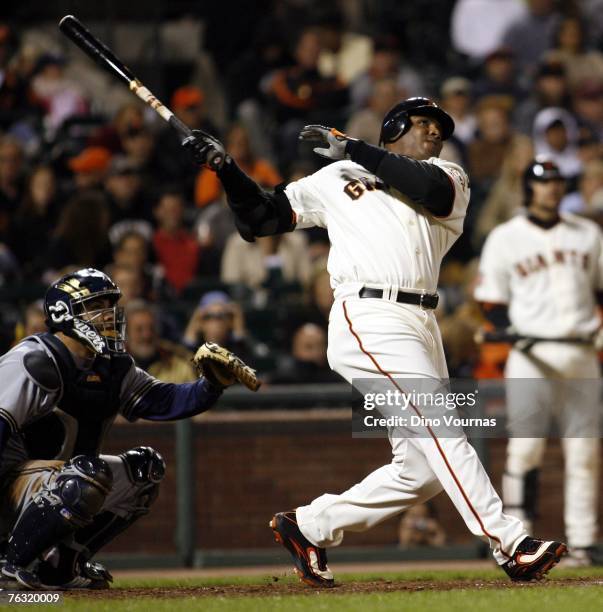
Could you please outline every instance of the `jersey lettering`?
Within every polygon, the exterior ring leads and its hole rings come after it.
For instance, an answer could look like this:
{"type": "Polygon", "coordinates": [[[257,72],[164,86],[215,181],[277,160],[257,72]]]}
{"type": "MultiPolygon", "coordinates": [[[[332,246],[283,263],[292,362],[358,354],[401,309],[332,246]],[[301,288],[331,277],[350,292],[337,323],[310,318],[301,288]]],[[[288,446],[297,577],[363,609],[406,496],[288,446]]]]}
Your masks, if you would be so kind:
{"type": "Polygon", "coordinates": [[[347,183],[344,188],[344,192],[353,200],[359,199],[366,191],[385,190],[385,184],[378,180],[365,177],[361,177],[347,183]]]}

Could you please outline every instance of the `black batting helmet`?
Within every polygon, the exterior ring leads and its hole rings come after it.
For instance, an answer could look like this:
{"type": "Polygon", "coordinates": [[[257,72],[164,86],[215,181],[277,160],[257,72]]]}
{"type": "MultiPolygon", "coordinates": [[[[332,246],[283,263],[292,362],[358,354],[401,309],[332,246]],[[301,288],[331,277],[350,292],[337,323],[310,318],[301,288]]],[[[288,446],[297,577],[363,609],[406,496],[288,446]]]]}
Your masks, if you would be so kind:
{"type": "Polygon", "coordinates": [[[560,171],[558,166],[550,159],[536,158],[529,164],[524,173],[523,177],[524,197],[526,206],[530,203],[532,196],[532,191],[531,182],[536,181],[565,180],[560,171]]]}
{"type": "Polygon", "coordinates": [[[382,123],[379,141],[380,145],[395,142],[405,134],[411,127],[410,115],[422,115],[435,118],[440,123],[442,130],[442,140],[448,139],[454,131],[455,127],[453,119],[445,111],[429,98],[421,97],[414,97],[403,101],[392,108],[385,116],[382,123]]]}

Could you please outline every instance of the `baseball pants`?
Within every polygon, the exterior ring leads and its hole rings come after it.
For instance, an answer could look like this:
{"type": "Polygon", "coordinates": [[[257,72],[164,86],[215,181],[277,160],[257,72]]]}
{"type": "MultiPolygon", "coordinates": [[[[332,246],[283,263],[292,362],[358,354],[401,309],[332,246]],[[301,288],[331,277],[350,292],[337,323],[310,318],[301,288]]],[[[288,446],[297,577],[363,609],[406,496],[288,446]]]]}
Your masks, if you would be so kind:
{"type": "MultiPolygon", "coordinates": [[[[345,531],[364,531],[416,504],[423,503],[444,489],[473,534],[488,542],[499,565],[508,560],[517,546],[527,534],[520,519],[504,514],[502,503],[475,451],[464,436],[439,438],[425,430],[421,434],[408,437],[390,436],[393,456],[391,462],[370,474],[362,481],[341,494],[324,494],[305,506],[297,508],[297,518],[300,530],[308,540],[320,547],[336,546],[342,542],[345,531]]],[[[447,369],[439,329],[433,312],[383,299],[358,299],[358,286],[339,288],[330,314],[328,359],[332,368],[347,380],[375,378],[397,386],[401,384],[391,379],[422,379],[435,382],[447,378],[447,369]]]]}
{"type": "Polygon", "coordinates": [[[508,359],[505,372],[507,379],[507,412],[510,432],[503,485],[503,498],[510,511],[523,518],[522,508],[525,504],[525,479],[527,474],[542,465],[547,436],[551,434],[551,425],[555,424],[560,434],[565,467],[564,490],[564,520],[567,540],[571,547],[587,547],[595,544],[598,530],[597,513],[599,481],[601,400],[600,369],[594,348],[560,343],[538,343],[528,352],[513,350],[508,359]]]}

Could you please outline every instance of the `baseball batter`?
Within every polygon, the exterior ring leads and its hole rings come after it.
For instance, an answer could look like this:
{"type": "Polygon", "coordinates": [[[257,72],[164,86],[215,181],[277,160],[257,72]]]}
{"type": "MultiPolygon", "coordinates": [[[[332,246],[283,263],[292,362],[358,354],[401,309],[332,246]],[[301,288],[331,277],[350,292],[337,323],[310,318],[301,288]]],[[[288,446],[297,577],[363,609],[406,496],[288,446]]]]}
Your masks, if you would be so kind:
{"type": "Polygon", "coordinates": [[[565,191],[565,182],[557,166],[550,161],[534,160],[527,169],[524,178],[527,215],[518,216],[496,228],[485,243],[480,265],[480,281],[474,296],[486,305],[485,312],[498,328],[507,328],[511,324],[514,334],[538,340],[518,342],[512,350],[506,365],[508,417],[511,437],[508,444],[505,474],[503,478],[503,497],[506,509],[529,525],[536,515],[538,472],[541,465],[550,423],[555,417],[561,432],[565,463],[565,524],[570,553],[568,562],[577,565],[589,565],[597,534],[597,501],[599,460],[600,370],[592,339],[601,322],[598,315],[596,293],[603,289],[603,244],[601,231],[594,222],[572,215],[559,215],[558,208],[565,191]],[[541,379],[540,381],[520,382],[515,379],[541,379]]]}
{"type": "MultiPolygon", "coordinates": [[[[245,175],[226,154],[221,143],[209,135],[197,132],[192,147],[198,163],[206,163],[209,153],[221,152],[226,159],[218,174],[224,186],[241,235],[246,239],[313,226],[326,227],[332,245],[328,265],[336,298],[330,314],[328,355],[330,366],[347,380],[373,378],[398,387],[396,379],[407,378],[440,381],[448,376],[440,335],[433,311],[438,301],[436,290],[441,259],[461,233],[470,193],[466,173],[457,165],[438,159],[443,141],[453,134],[454,121],[430,99],[413,97],[395,106],[384,118],[380,139],[385,148],[375,147],[323,126],[306,126],[299,138],[323,143],[315,151],[335,162],[275,193],[266,192],[245,175]]],[[[293,511],[277,513],[270,522],[275,535],[292,555],[299,577],[311,585],[332,587],[333,577],[327,566],[326,548],[341,544],[345,531],[363,531],[445,490],[472,532],[490,543],[495,557],[513,579],[530,580],[544,575],[566,551],[561,542],[545,542],[528,537],[521,521],[503,513],[502,505],[475,451],[463,436],[438,439],[430,429],[424,436],[391,437],[393,460],[341,495],[326,494],[293,511]]]]}

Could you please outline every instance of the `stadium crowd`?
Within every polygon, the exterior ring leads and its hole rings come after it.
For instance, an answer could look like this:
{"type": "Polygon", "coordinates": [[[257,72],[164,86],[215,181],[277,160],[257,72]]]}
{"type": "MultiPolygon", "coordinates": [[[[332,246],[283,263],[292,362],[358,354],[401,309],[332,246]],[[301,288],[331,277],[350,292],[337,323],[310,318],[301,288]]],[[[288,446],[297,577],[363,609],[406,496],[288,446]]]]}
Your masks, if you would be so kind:
{"type": "MultiPolygon", "coordinates": [[[[485,321],[472,297],[479,253],[488,232],[521,209],[523,198],[522,172],[535,155],[547,155],[559,165],[569,186],[561,209],[603,221],[603,1],[559,2],[552,0],[469,0],[419,3],[386,2],[373,11],[361,2],[322,3],[308,0],[272,2],[229,35],[232,44],[220,44],[219,14],[204,16],[207,34],[199,53],[204,69],[175,71],[188,77],[157,93],[187,125],[218,135],[242,169],[268,189],[317,170],[322,161],[297,139],[300,128],[308,122],[334,126],[376,145],[383,116],[401,98],[424,94],[437,100],[457,122],[454,137],[447,142],[441,156],[461,164],[470,175],[472,196],[464,233],[445,260],[441,274],[439,315],[451,376],[501,377],[507,346],[476,344],[472,338],[485,321]],[[426,15],[424,5],[443,11],[426,15]]],[[[326,361],[326,325],[332,297],[326,265],[329,243],[325,230],[304,230],[247,244],[237,233],[218,180],[210,170],[197,168],[173,131],[126,91],[118,92],[80,51],[67,50],[64,42],[8,21],[0,24],[0,296],[2,312],[0,339],[3,351],[26,335],[45,328],[39,300],[45,285],[69,270],[90,266],[106,270],[122,289],[128,316],[129,349],[145,370],[180,381],[192,375],[186,359],[201,340],[214,340],[232,349],[259,369],[269,383],[337,382],[326,361]]]]}

